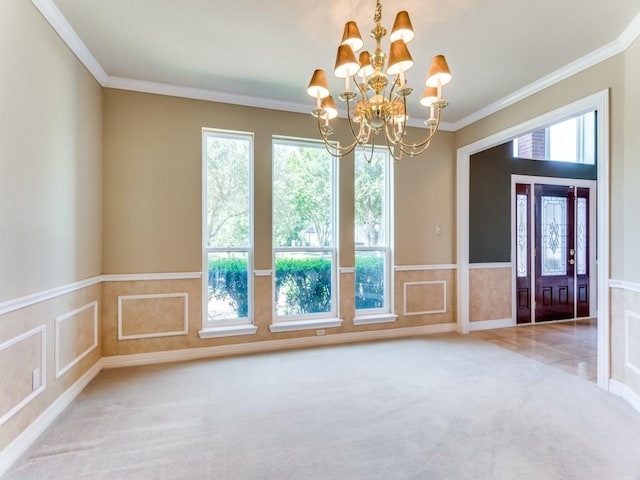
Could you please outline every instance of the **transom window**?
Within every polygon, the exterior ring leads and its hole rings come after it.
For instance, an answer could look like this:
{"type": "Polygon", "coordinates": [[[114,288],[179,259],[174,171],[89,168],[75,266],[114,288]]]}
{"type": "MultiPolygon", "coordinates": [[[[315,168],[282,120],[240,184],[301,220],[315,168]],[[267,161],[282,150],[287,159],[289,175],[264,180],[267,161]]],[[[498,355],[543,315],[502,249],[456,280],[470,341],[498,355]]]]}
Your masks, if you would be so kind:
{"type": "Polygon", "coordinates": [[[252,223],[253,134],[204,129],[203,134],[203,184],[204,192],[203,213],[205,217],[203,223],[205,294],[206,301],[204,326],[219,326],[228,324],[251,323],[252,313],[252,298],[253,244],[252,223]]]}
{"type": "Polygon", "coordinates": [[[273,138],[273,243],[275,274],[274,294],[275,320],[288,320],[321,317],[335,317],[336,280],[336,161],[326,150],[323,144],[312,141],[283,138],[273,138]]]}
{"type": "Polygon", "coordinates": [[[585,113],[521,136],[513,140],[513,157],[540,160],[546,160],[579,163],[594,165],[596,160],[596,111],[585,113]]]}

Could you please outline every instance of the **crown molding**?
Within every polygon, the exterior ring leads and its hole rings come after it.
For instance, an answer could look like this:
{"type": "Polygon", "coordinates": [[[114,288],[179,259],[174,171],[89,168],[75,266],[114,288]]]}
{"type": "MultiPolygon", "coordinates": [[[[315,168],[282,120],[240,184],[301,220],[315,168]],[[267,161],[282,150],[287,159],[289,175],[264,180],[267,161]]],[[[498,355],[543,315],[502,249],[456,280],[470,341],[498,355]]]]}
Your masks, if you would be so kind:
{"type": "Polygon", "coordinates": [[[308,105],[291,102],[287,102],[257,97],[227,93],[206,89],[200,89],[196,88],[156,82],[152,82],[118,77],[108,76],[103,85],[104,87],[125,90],[200,100],[258,108],[277,110],[298,113],[310,113],[308,105]]]}
{"type": "Polygon", "coordinates": [[[640,11],[630,23],[627,27],[618,38],[617,41],[621,47],[621,51],[623,51],[630,47],[633,42],[640,36],[640,11]]]}
{"type": "Polygon", "coordinates": [[[57,7],[52,0],[31,0],[34,5],[39,11],[81,62],[103,87],[108,77],[105,71],[57,7]]]}
{"type": "Polygon", "coordinates": [[[568,78],[610,58],[625,51],[640,35],[640,14],[639,12],[619,37],[615,40],[567,65],[492,103],[452,124],[453,130],[456,131],[482,119],[518,102],[568,78]]]}
{"type": "MultiPolygon", "coordinates": [[[[103,87],[201,100],[252,107],[300,113],[309,113],[308,105],[291,102],[286,102],[244,95],[240,95],[176,85],[109,76],[59,10],[51,0],[31,0],[36,7],[77,57],[103,87]]],[[[571,63],[455,122],[442,122],[439,128],[443,131],[456,131],[499,111],[626,50],[640,35],[640,13],[638,13],[627,27],[617,39],[571,63]]],[[[420,119],[409,119],[407,126],[418,128],[426,128],[420,119]]]]}

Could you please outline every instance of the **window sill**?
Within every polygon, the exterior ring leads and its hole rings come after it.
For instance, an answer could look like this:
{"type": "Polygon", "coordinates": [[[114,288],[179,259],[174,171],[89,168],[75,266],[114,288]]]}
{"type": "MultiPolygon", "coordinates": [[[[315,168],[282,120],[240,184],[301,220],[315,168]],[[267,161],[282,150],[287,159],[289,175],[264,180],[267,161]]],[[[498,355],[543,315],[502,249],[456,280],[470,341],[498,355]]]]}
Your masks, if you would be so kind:
{"type": "Polygon", "coordinates": [[[359,316],[355,317],[353,321],[354,325],[364,325],[386,323],[393,323],[397,320],[398,316],[394,314],[384,313],[385,314],[380,314],[359,316]]]}
{"type": "Polygon", "coordinates": [[[342,326],[344,320],[337,318],[325,318],[323,319],[297,320],[298,321],[285,321],[275,322],[269,326],[270,331],[274,333],[303,330],[338,327],[342,326]]]}
{"type": "Polygon", "coordinates": [[[226,326],[204,328],[204,329],[198,332],[201,339],[215,338],[224,337],[246,335],[250,335],[255,334],[257,330],[257,326],[253,325],[230,325],[226,326]]]}

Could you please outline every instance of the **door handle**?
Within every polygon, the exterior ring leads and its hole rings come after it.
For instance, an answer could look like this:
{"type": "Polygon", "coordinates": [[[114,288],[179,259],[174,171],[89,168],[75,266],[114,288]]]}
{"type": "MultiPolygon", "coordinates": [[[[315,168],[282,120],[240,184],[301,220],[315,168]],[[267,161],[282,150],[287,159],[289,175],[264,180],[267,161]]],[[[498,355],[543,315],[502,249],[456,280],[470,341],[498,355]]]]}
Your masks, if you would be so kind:
{"type": "Polygon", "coordinates": [[[574,256],[575,255],[575,251],[574,249],[570,249],[570,252],[569,252],[571,256],[574,256]]]}
{"type": "Polygon", "coordinates": [[[575,260],[574,259],[570,259],[569,262],[569,264],[573,265],[575,264],[575,260]]]}

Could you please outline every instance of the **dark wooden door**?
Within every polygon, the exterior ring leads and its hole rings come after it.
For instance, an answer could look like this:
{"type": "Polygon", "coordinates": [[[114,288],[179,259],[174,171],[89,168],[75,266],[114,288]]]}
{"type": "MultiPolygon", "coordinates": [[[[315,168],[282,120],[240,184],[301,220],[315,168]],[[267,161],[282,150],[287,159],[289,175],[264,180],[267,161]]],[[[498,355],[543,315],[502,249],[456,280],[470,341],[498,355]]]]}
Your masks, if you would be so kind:
{"type": "Polygon", "coordinates": [[[535,185],[535,260],[536,264],[535,309],[535,322],[574,318],[576,314],[575,295],[575,188],[571,186],[545,185],[535,185]]]}

